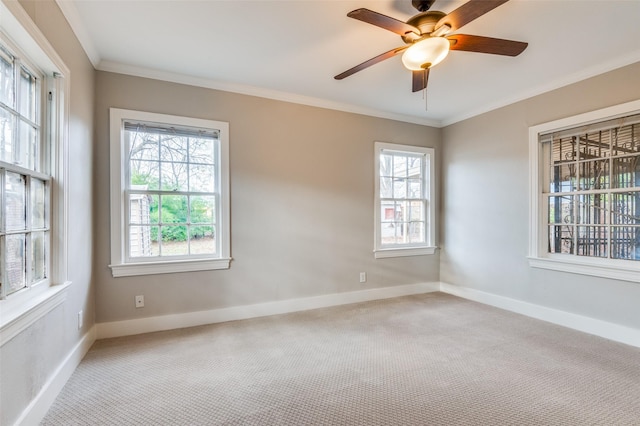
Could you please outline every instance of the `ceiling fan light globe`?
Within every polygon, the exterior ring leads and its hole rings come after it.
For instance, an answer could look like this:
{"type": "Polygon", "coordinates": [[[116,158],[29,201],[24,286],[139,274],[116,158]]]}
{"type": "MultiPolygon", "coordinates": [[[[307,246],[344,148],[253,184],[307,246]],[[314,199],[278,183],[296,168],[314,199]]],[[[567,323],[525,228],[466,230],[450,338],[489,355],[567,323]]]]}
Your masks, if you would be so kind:
{"type": "Polygon", "coordinates": [[[418,71],[435,66],[443,60],[448,55],[450,44],[446,38],[440,37],[429,37],[414,43],[406,50],[402,56],[402,61],[405,67],[413,71],[418,71]]]}

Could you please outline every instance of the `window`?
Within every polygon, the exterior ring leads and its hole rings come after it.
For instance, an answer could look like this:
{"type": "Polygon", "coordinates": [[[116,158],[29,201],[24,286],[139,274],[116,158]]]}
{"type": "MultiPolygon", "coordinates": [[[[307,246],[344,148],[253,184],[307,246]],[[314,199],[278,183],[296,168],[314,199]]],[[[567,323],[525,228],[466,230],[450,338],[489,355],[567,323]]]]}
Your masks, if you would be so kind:
{"type": "Polygon", "coordinates": [[[640,101],[531,128],[533,184],[532,188],[533,224],[531,255],[533,266],[636,281],[640,281],[640,101]]]}
{"type": "Polygon", "coordinates": [[[375,167],[376,171],[375,200],[375,248],[374,253],[376,258],[432,254],[435,250],[434,234],[435,228],[434,218],[435,214],[432,199],[434,192],[434,150],[430,148],[375,142],[375,167]]]}
{"type": "Polygon", "coordinates": [[[137,275],[228,268],[230,260],[228,167],[228,123],[111,108],[112,222],[112,271],[114,276],[137,275]]]}
{"type": "Polygon", "coordinates": [[[0,345],[3,344],[63,301],[66,288],[69,284],[66,280],[67,225],[66,171],[65,167],[66,147],[66,100],[68,89],[64,77],[69,71],[44,39],[19,5],[0,3],[0,15],[4,16],[0,23],[0,308],[3,314],[0,320],[0,345]]]}

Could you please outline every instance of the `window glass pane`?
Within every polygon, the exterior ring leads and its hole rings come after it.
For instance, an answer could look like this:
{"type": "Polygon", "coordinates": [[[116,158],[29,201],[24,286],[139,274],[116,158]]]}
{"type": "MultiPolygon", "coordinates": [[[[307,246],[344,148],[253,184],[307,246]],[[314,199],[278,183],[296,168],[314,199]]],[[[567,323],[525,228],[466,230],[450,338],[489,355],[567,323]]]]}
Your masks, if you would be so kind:
{"type": "Polygon", "coordinates": [[[549,223],[554,223],[558,224],[565,223],[574,223],[574,213],[573,196],[549,196],[549,212],[548,219],[549,223]]]}
{"type": "Polygon", "coordinates": [[[158,195],[140,194],[129,194],[129,219],[131,224],[158,224],[158,195]]]}
{"type": "Polygon", "coordinates": [[[190,222],[193,224],[209,224],[211,225],[215,223],[215,197],[211,196],[191,196],[190,199],[191,204],[190,213],[190,222]]]}
{"type": "Polygon", "coordinates": [[[160,190],[175,191],[187,191],[188,163],[168,162],[162,162],[160,165],[161,186],[160,190]]]}
{"type": "Polygon", "coordinates": [[[407,180],[405,179],[400,178],[400,179],[397,178],[393,180],[393,198],[399,199],[403,199],[407,197],[407,180]]]}
{"type": "Polygon", "coordinates": [[[172,223],[187,223],[188,219],[187,214],[188,213],[187,206],[187,196],[179,195],[163,195],[160,197],[161,203],[161,223],[165,224],[172,223]]]}
{"type": "Polygon", "coordinates": [[[396,231],[397,225],[396,221],[400,218],[401,213],[397,207],[395,202],[391,201],[386,202],[381,202],[381,243],[384,245],[391,244],[395,244],[396,240],[396,231]]]}
{"type": "Polygon", "coordinates": [[[144,190],[148,189],[155,190],[159,189],[159,164],[157,161],[135,160],[131,160],[129,174],[130,178],[129,183],[129,188],[134,189],[144,190]]]}
{"type": "Polygon", "coordinates": [[[16,122],[15,121],[15,117],[3,108],[0,106],[0,160],[10,163],[14,163],[14,157],[15,153],[13,147],[13,142],[15,131],[16,122]]]}
{"type": "Polygon", "coordinates": [[[557,164],[574,161],[577,155],[577,137],[567,137],[565,138],[557,138],[553,139],[551,157],[553,164],[557,164]]]}
{"type": "Polygon", "coordinates": [[[392,222],[386,222],[381,224],[381,243],[384,247],[384,245],[391,245],[396,243],[395,233],[396,231],[396,223],[392,222]]]}
{"type": "Polygon", "coordinates": [[[192,164],[196,163],[199,164],[204,164],[213,165],[215,162],[214,148],[215,141],[211,139],[190,138],[189,143],[189,162],[192,164]]]}
{"type": "Polygon", "coordinates": [[[20,97],[19,113],[23,116],[35,122],[36,120],[36,78],[24,68],[20,68],[20,79],[19,83],[20,97]]]}
{"type": "Polygon", "coordinates": [[[409,221],[425,221],[424,212],[424,204],[421,202],[416,202],[414,201],[409,203],[409,212],[407,216],[409,221]]]}
{"type": "Polygon", "coordinates": [[[393,177],[407,177],[407,157],[400,155],[393,155],[393,177]]]}
{"type": "Polygon", "coordinates": [[[190,229],[190,254],[216,254],[216,243],[214,227],[212,226],[192,226],[190,229]]]}
{"type": "Polygon", "coordinates": [[[32,278],[31,276],[32,284],[46,278],[46,252],[48,233],[42,232],[33,232],[31,235],[31,264],[32,278]]]}
{"type": "Polygon", "coordinates": [[[605,224],[609,222],[608,212],[609,212],[608,200],[609,198],[608,194],[590,194],[586,195],[581,195],[578,197],[579,201],[578,212],[578,223],[585,224],[605,224]]]}
{"type": "Polygon", "coordinates": [[[381,154],[380,157],[380,164],[379,162],[380,171],[379,169],[380,176],[387,177],[392,177],[393,175],[392,164],[393,166],[393,156],[385,154],[381,154]]]}
{"type": "Polygon", "coordinates": [[[126,131],[127,136],[129,139],[130,150],[129,155],[130,160],[150,160],[155,161],[159,160],[159,136],[155,134],[146,133],[142,131],[126,131]]]}
{"type": "Polygon", "coordinates": [[[615,226],[611,228],[611,257],[617,259],[633,260],[640,261],[640,226],[615,226]]]}
{"type": "Polygon", "coordinates": [[[10,231],[13,230],[22,230],[26,228],[26,180],[24,176],[16,173],[8,172],[6,174],[5,186],[6,206],[5,212],[6,216],[6,229],[10,231]]]}
{"type": "Polygon", "coordinates": [[[36,129],[26,122],[20,121],[19,127],[20,135],[19,151],[17,154],[17,163],[23,167],[33,170],[39,170],[39,165],[37,143],[38,133],[36,129]]]}
{"type": "Polygon", "coordinates": [[[607,249],[608,229],[606,226],[578,226],[577,247],[577,255],[596,257],[608,257],[607,249]]]}
{"type": "Polygon", "coordinates": [[[209,192],[211,193],[215,191],[215,169],[213,165],[199,165],[189,164],[189,190],[193,192],[209,192]]]}
{"type": "Polygon", "coordinates": [[[396,215],[395,202],[391,201],[385,201],[381,203],[381,222],[391,222],[396,220],[396,215]]]}
{"type": "Polygon", "coordinates": [[[6,235],[5,239],[6,243],[6,253],[5,264],[6,266],[4,280],[7,285],[7,295],[26,287],[26,271],[25,246],[26,238],[24,234],[15,234],[13,235],[6,235]]]}
{"type": "Polygon", "coordinates": [[[380,198],[392,198],[393,195],[392,190],[392,182],[393,182],[392,178],[386,177],[381,177],[380,180],[380,198]]]}
{"type": "Polygon", "coordinates": [[[158,226],[129,226],[129,251],[130,257],[141,257],[158,256],[158,245],[157,240],[158,230],[158,226]]]}
{"type": "Polygon", "coordinates": [[[595,158],[605,158],[610,156],[611,150],[611,132],[608,130],[601,131],[584,134],[579,136],[579,143],[580,159],[583,160],[595,158]]]}
{"type": "Polygon", "coordinates": [[[422,178],[422,156],[408,156],[407,158],[408,176],[416,178],[422,178]]]}
{"type": "Polygon", "coordinates": [[[612,170],[613,184],[613,188],[621,188],[640,187],[640,155],[633,156],[618,158],[613,158],[613,172],[612,170]]]}
{"type": "Polygon", "coordinates": [[[162,161],[173,162],[188,162],[188,144],[189,138],[181,136],[166,136],[160,135],[160,155],[162,161]]]}
{"type": "Polygon", "coordinates": [[[549,226],[549,246],[548,251],[551,253],[557,253],[574,254],[574,243],[573,238],[574,234],[573,230],[573,226],[549,226]]]}
{"type": "Polygon", "coordinates": [[[424,228],[425,230],[424,222],[410,222],[408,228],[408,243],[421,243],[425,242],[424,228]]]}
{"type": "Polygon", "coordinates": [[[556,163],[551,167],[552,175],[549,191],[553,193],[576,191],[576,165],[574,161],[569,163],[565,162],[566,163],[556,163]]]}
{"type": "Polygon", "coordinates": [[[609,189],[609,159],[605,160],[600,160],[588,161],[579,163],[580,183],[580,190],[605,189],[609,189]]]}
{"type": "Polygon", "coordinates": [[[614,151],[614,155],[623,155],[640,152],[640,124],[634,124],[621,127],[620,129],[613,129],[614,151]]]}
{"type": "Polygon", "coordinates": [[[0,46],[0,102],[15,109],[14,82],[14,57],[0,46]]]}
{"type": "Polygon", "coordinates": [[[162,245],[161,252],[162,256],[186,255],[189,254],[188,249],[188,239],[187,226],[161,226],[162,240],[162,245]]]}
{"type": "Polygon", "coordinates": [[[422,198],[422,181],[419,179],[409,179],[408,181],[408,185],[409,191],[408,198],[416,199],[417,198],[422,198]]]}
{"type": "Polygon", "coordinates": [[[636,225],[640,225],[640,191],[633,191],[635,192],[615,193],[612,196],[612,204],[611,209],[612,215],[611,219],[613,224],[636,225]]]}
{"type": "Polygon", "coordinates": [[[31,220],[33,228],[42,228],[46,227],[46,221],[45,217],[46,211],[46,186],[44,181],[31,177],[31,187],[30,191],[31,199],[31,220]]]}

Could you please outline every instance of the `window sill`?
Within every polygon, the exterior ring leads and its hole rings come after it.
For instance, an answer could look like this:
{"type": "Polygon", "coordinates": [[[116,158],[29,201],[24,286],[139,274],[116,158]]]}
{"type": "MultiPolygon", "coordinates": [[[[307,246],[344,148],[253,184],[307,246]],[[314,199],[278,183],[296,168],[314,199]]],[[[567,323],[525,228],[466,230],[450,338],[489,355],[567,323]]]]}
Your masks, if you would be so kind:
{"type": "Polygon", "coordinates": [[[411,247],[409,248],[378,249],[374,251],[374,257],[377,259],[383,258],[402,257],[414,256],[423,255],[433,255],[438,247],[411,247]]]}
{"type": "Polygon", "coordinates": [[[32,290],[27,290],[24,296],[16,293],[15,298],[9,297],[8,299],[0,301],[0,311],[3,313],[0,316],[0,348],[14,337],[29,327],[52,310],[65,301],[67,288],[71,285],[71,281],[63,284],[50,286],[44,290],[36,294],[27,294],[32,290]]]}
{"type": "Polygon", "coordinates": [[[109,265],[112,270],[112,274],[114,278],[120,277],[159,274],[212,270],[229,269],[231,258],[224,258],[222,259],[207,259],[155,262],[146,262],[109,265]]]}
{"type": "Polygon", "coordinates": [[[638,265],[623,265],[611,260],[599,259],[579,260],[568,258],[551,258],[529,257],[529,265],[532,267],[584,275],[614,279],[635,282],[640,282],[640,261],[638,265]]]}

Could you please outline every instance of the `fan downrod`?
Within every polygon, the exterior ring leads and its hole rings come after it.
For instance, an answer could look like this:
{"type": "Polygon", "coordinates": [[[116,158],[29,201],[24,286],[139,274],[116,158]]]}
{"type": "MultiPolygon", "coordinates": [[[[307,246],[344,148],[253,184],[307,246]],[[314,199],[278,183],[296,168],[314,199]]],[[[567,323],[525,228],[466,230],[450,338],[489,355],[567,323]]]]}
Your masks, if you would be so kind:
{"type": "Polygon", "coordinates": [[[423,12],[428,11],[434,2],[436,0],[412,0],[412,4],[414,8],[416,8],[419,12],[423,12]]]}

